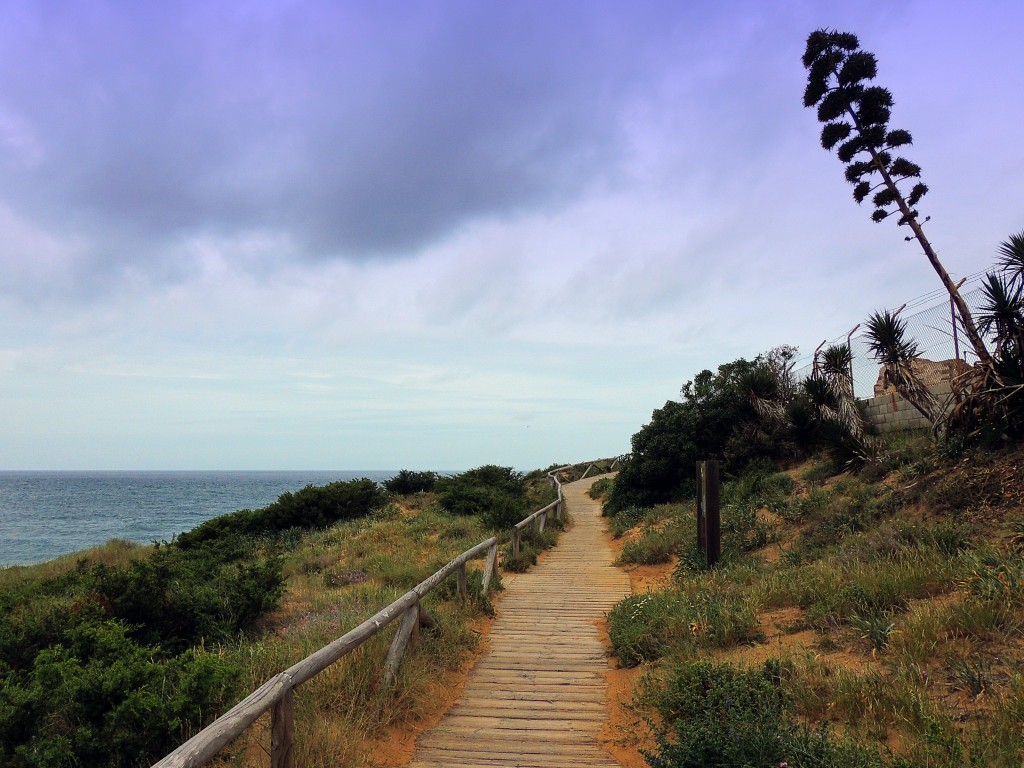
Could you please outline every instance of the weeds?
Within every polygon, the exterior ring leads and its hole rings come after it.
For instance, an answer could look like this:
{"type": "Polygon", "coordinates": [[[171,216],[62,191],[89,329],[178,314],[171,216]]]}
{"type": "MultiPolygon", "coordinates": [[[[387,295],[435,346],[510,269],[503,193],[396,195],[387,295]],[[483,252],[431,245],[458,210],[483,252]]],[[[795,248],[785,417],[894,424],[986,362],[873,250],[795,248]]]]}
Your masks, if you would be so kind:
{"type": "Polygon", "coordinates": [[[756,619],[758,606],[755,598],[742,595],[714,575],[672,589],[628,597],[613,608],[609,615],[611,641],[614,652],[625,666],[631,666],[696,647],[725,647],[757,638],[756,619]]]}
{"type": "Polygon", "coordinates": [[[668,667],[661,683],[647,683],[647,701],[657,710],[664,725],[657,729],[657,751],[644,754],[654,768],[704,768],[708,766],[768,766],[870,768],[883,765],[876,751],[834,736],[824,722],[813,728],[798,721],[786,691],[785,672],[778,662],[771,661],[758,668],[745,669],[709,662],[681,662],[668,667]]]}
{"type": "Polygon", "coordinates": [[[867,640],[875,651],[882,651],[887,646],[896,626],[889,611],[880,610],[852,616],[850,622],[853,627],[863,639],[867,640]]]}
{"type": "Polygon", "coordinates": [[[674,522],[659,529],[648,529],[640,536],[626,543],[622,550],[619,560],[621,564],[652,564],[665,563],[670,561],[682,543],[693,537],[693,530],[687,531],[683,525],[674,522]]]}
{"type": "MultiPolygon", "coordinates": [[[[1019,666],[993,660],[1019,648],[1024,621],[1024,521],[999,521],[1019,457],[989,466],[976,457],[962,458],[953,469],[914,435],[885,439],[867,472],[834,478],[824,488],[825,470],[817,468],[799,492],[784,480],[774,490],[767,468],[756,468],[722,487],[723,562],[710,572],[687,536],[676,546],[679,562],[670,588],[625,600],[611,614],[612,645],[622,665],[650,664],[645,702],[656,714],[658,745],[647,756],[652,766],[778,765],[770,746],[802,733],[807,754],[825,744],[814,765],[884,765],[889,768],[983,766],[1019,767],[1024,761],[1024,679],[1019,666]],[[731,668],[694,658],[724,652],[739,643],[758,643],[758,612],[767,609],[798,609],[788,626],[816,630],[812,641],[804,636],[767,677],[761,667],[731,668]],[[757,550],[781,529],[785,552],[774,562],[757,550]],[[811,725],[824,721],[842,724],[843,739],[811,725]],[[761,699],[755,714],[743,702],[770,689],[778,699],[761,699]],[[765,525],[766,510],[783,519],[780,529],[765,525]],[[977,465],[982,470],[965,485],[960,480],[977,465]],[[851,664],[850,649],[871,650],[851,664]],[[894,753],[875,748],[886,741],[894,753]]],[[[651,510],[633,516],[637,551],[657,552],[657,531],[670,531],[675,520],[650,522],[651,510]]],[[[776,759],[798,765],[797,750],[776,759]]],[[[786,631],[774,641],[786,648],[786,631]]]]}
{"type": "Polygon", "coordinates": [[[595,481],[587,491],[589,497],[595,500],[599,500],[608,496],[614,484],[614,479],[609,477],[602,477],[595,481]]]}
{"type": "Polygon", "coordinates": [[[993,665],[991,660],[983,656],[967,656],[957,658],[950,664],[950,672],[954,687],[961,689],[975,698],[990,690],[993,677],[993,665]]]}

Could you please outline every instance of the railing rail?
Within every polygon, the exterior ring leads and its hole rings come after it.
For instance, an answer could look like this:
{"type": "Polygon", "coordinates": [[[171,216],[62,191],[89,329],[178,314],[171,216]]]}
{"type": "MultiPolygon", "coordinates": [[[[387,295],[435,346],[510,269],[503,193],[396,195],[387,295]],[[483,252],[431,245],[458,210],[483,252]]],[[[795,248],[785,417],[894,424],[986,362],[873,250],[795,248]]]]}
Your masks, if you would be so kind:
{"type": "MultiPolygon", "coordinates": [[[[295,688],[319,674],[397,620],[402,620],[383,663],[383,682],[386,687],[393,681],[404,652],[419,626],[433,626],[433,621],[421,605],[421,600],[449,576],[456,573],[458,594],[461,600],[467,600],[467,562],[487,554],[480,591],[486,595],[498,567],[497,557],[498,537],[491,537],[460,554],[415,587],[353,629],[267,681],[216,720],[155,764],[151,768],[198,768],[216,756],[222,748],[239,736],[264,713],[271,712],[271,768],[294,768],[294,711],[293,696],[295,688]]],[[[518,557],[522,532],[529,526],[542,532],[552,512],[559,519],[564,517],[564,501],[559,474],[589,463],[583,477],[607,458],[594,461],[568,465],[550,471],[547,476],[556,490],[556,500],[515,524],[512,530],[513,554],[518,557]]]]}

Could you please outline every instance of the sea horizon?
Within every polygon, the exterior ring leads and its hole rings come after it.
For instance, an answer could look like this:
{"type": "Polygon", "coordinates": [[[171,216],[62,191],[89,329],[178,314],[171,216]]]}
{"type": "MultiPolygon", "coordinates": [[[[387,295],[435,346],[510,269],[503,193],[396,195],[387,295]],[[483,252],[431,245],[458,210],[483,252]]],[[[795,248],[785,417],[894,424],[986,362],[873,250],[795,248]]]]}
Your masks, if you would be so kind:
{"type": "Polygon", "coordinates": [[[35,470],[0,470],[0,567],[31,565],[101,545],[112,539],[124,539],[142,544],[167,541],[209,519],[241,509],[264,507],[283,494],[306,486],[365,478],[383,483],[399,470],[65,470],[39,469],[35,470]]]}

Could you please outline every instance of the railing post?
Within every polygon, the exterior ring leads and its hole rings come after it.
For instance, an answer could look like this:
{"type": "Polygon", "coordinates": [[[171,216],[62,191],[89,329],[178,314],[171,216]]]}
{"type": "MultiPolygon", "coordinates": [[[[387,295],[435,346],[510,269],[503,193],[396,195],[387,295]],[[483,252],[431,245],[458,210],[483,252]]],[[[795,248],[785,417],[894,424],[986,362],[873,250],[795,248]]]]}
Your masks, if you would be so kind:
{"type": "Polygon", "coordinates": [[[539,517],[539,533],[543,533],[545,529],[546,524],[547,520],[548,512],[544,512],[544,514],[539,517]]]}
{"type": "Polygon", "coordinates": [[[521,529],[514,526],[512,536],[512,546],[513,556],[517,558],[519,557],[521,548],[521,529]]]}
{"type": "Polygon", "coordinates": [[[721,546],[721,534],[719,492],[719,465],[717,461],[711,460],[697,462],[697,539],[698,549],[704,553],[708,566],[714,566],[720,558],[721,546]]]}
{"type": "Polygon", "coordinates": [[[467,584],[467,569],[466,564],[464,561],[458,568],[456,572],[458,597],[463,604],[468,600],[467,584]]]}
{"type": "Polygon", "coordinates": [[[273,706],[271,713],[271,768],[295,768],[294,739],[294,689],[289,687],[273,706]]]}
{"type": "Polygon", "coordinates": [[[414,628],[420,621],[420,610],[418,601],[405,610],[401,623],[389,649],[384,663],[383,686],[386,687],[390,686],[394,679],[400,662],[412,635],[414,628]]]}
{"type": "Polygon", "coordinates": [[[495,544],[489,548],[486,562],[483,574],[481,588],[481,593],[486,596],[492,578],[497,569],[497,545],[495,544]]]}

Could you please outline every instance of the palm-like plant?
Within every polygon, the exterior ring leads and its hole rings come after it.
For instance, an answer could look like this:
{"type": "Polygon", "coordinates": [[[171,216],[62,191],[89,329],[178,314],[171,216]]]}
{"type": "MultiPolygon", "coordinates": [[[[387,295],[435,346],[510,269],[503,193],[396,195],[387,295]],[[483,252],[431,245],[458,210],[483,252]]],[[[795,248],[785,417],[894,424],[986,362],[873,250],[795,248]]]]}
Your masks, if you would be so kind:
{"type": "Polygon", "coordinates": [[[921,379],[913,364],[919,356],[917,344],[906,337],[906,323],[889,311],[873,313],[866,322],[866,334],[870,351],[883,366],[883,383],[894,387],[898,393],[933,424],[937,424],[941,414],[939,406],[934,396],[921,379]]]}
{"type": "Polygon", "coordinates": [[[801,386],[804,395],[811,406],[819,421],[838,421],[838,402],[834,389],[822,375],[814,375],[802,381],[801,386]]]}
{"type": "Polygon", "coordinates": [[[835,404],[836,420],[856,438],[860,438],[864,431],[864,424],[855,401],[851,367],[853,357],[848,347],[844,345],[832,345],[825,350],[822,356],[821,372],[825,382],[833,394],[835,404]]]}
{"type": "Polygon", "coordinates": [[[1002,242],[997,251],[997,264],[1010,280],[1011,284],[1024,284],[1024,231],[1009,237],[1007,241],[1002,242]]]}
{"type": "MultiPolygon", "coordinates": [[[[982,286],[983,302],[979,309],[979,330],[994,337],[996,342],[996,358],[1003,360],[1009,357],[1019,358],[1024,352],[1024,283],[1020,280],[1022,272],[1008,277],[992,273],[988,273],[982,286]]],[[[1024,238],[1021,238],[1021,257],[1024,258],[1024,238]]],[[[1020,267],[1024,271],[1024,261],[1020,267]]]]}

